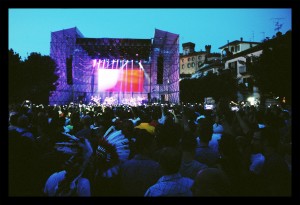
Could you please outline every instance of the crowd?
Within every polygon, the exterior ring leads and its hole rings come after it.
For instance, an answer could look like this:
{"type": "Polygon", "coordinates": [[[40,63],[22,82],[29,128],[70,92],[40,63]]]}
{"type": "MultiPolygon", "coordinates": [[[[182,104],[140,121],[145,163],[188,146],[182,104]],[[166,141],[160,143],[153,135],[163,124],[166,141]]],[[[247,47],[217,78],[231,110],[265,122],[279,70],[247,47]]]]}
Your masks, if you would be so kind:
{"type": "Polygon", "coordinates": [[[227,101],[221,98],[214,110],[206,110],[199,104],[174,105],[170,104],[151,104],[138,106],[118,105],[103,105],[99,104],[87,105],[81,103],[71,103],[67,105],[36,105],[29,101],[25,101],[21,104],[9,105],[9,196],[142,196],[146,197],[159,196],[291,196],[291,148],[292,144],[291,135],[291,110],[286,110],[276,106],[262,108],[251,106],[240,107],[239,111],[232,111],[227,101]]]}

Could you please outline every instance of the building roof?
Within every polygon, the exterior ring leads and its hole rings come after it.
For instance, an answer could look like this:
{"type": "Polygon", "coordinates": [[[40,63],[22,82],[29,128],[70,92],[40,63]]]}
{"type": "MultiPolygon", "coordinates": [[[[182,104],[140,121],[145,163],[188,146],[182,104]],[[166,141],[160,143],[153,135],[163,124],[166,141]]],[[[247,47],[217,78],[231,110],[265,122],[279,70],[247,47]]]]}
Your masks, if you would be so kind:
{"type": "Polygon", "coordinates": [[[232,55],[233,56],[224,57],[223,60],[224,61],[230,60],[241,56],[245,56],[245,55],[253,53],[257,51],[262,50],[265,48],[267,48],[271,47],[276,44],[280,42],[281,40],[285,38],[289,38],[291,34],[291,31],[288,31],[284,34],[278,33],[276,34],[277,36],[271,39],[267,40],[263,42],[258,45],[248,49],[232,55]]]}
{"type": "Polygon", "coordinates": [[[214,57],[221,57],[221,53],[208,53],[206,56],[207,58],[214,57]]]}
{"type": "Polygon", "coordinates": [[[232,56],[225,57],[224,56],[223,61],[226,60],[226,61],[239,57],[244,56],[248,54],[253,53],[255,52],[263,49],[262,45],[260,45],[262,44],[255,46],[246,50],[240,52],[232,55],[232,56]]]}
{"type": "Polygon", "coordinates": [[[186,42],[188,43],[183,43],[182,46],[185,47],[189,47],[190,46],[195,47],[195,44],[191,42],[186,42]]]}
{"type": "Polygon", "coordinates": [[[246,41],[234,40],[236,41],[233,41],[229,43],[227,43],[227,44],[220,47],[218,48],[221,49],[222,49],[230,45],[237,45],[242,43],[255,44],[260,44],[260,42],[256,42],[246,41]]]}
{"type": "Polygon", "coordinates": [[[225,65],[219,61],[215,61],[208,64],[205,64],[199,68],[199,71],[201,71],[209,69],[215,67],[222,67],[225,65]]]}

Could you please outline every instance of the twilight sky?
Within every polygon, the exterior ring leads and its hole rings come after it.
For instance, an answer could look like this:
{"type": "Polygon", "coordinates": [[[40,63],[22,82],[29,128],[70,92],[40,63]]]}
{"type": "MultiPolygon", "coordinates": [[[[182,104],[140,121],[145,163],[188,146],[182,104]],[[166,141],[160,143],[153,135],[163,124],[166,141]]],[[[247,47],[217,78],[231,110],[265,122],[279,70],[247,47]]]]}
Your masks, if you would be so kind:
{"type": "Polygon", "coordinates": [[[292,9],[288,8],[257,8],[211,9],[207,8],[203,9],[199,8],[195,9],[182,8],[174,9],[160,9],[156,8],[152,9],[145,8],[127,9],[66,9],[46,9],[40,8],[30,9],[10,8],[8,19],[9,42],[8,46],[18,53],[24,59],[32,52],[37,52],[43,55],[50,55],[50,42],[51,32],[77,27],[85,37],[92,38],[126,38],[149,39],[154,37],[155,28],[177,34],[179,34],[179,51],[182,52],[182,43],[191,42],[196,43],[195,51],[205,50],[204,46],[210,44],[212,52],[219,52],[218,48],[232,41],[237,40],[243,37],[244,41],[252,41],[259,42],[266,37],[271,37],[276,34],[275,28],[276,22],[282,25],[279,31],[283,33],[292,29],[292,9]]]}

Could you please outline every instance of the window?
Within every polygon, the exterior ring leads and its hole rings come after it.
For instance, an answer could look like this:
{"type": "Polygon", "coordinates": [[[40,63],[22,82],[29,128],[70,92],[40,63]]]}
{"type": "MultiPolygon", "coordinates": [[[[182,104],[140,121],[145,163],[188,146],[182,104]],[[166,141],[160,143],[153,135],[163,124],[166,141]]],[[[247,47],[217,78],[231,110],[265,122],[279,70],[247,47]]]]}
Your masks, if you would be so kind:
{"type": "Polygon", "coordinates": [[[228,66],[231,70],[231,71],[233,74],[237,74],[237,61],[236,61],[229,63],[228,66]]]}
{"type": "Polygon", "coordinates": [[[195,65],[194,61],[192,64],[192,67],[196,66],[195,65]]]}
{"type": "Polygon", "coordinates": [[[187,67],[190,68],[190,64],[189,62],[187,67]]]}
{"type": "Polygon", "coordinates": [[[198,60],[201,60],[201,56],[198,56],[198,60]]]}
{"type": "Polygon", "coordinates": [[[228,67],[232,69],[236,68],[237,66],[237,61],[232,62],[228,63],[228,67]]]}
{"type": "Polygon", "coordinates": [[[201,62],[198,62],[198,67],[201,67],[201,62]]]}
{"type": "Polygon", "coordinates": [[[183,70],[185,66],[185,65],[183,63],[182,68],[183,70]]]}
{"type": "Polygon", "coordinates": [[[184,59],[182,59],[182,63],[184,63],[184,59]]]}
{"type": "Polygon", "coordinates": [[[246,66],[244,65],[245,66],[240,66],[239,69],[239,73],[245,73],[246,71],[246,66]]]}
{"type": "Polygon", "coordinates": [[[192,61],[194,61],[194,57],[192,57],[192,61]]]}
{"type": "Polygon", "coordinates": [[[190,58],[188,58],[188,61],[190,61],[190,58]]]}
{"type": "Polygon", "coordinates": [[[236,52],[240,51],[240,45],[236,45],[235,48],[236,52]]]}

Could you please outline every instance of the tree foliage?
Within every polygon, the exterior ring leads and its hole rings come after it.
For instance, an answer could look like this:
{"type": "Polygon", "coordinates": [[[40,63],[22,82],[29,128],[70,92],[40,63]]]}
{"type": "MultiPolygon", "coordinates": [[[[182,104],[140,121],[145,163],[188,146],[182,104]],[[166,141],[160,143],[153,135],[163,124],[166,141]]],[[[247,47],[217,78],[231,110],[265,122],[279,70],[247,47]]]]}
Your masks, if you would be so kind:
{"type": "Polygon", "coordinates": [[[41,54],[33,52],[22,62],[18,54],[11,49],[9,52],[9,102],[20,102],[25,99],[29,99],[36,103],[48,103],[49,96],[49,92],[56,89],[55,83],[59,77],[55,74],[56,66],[54,61],[48,56],[42,56],[41,54]]]}
{"type": "Polygon", "coordinates": [[[21,57],[11,49],[10,48],[8,57],[9,75],[9,101],[10,103],[15,102],[20,102],[23,98],[23,91],[24,87],[22,86],[24,77],[21,77],[25,74],[21,72],[24,70],[22,68],[21,70],[22,64],[21,57]]]}
{"type": "Polygon", "coordinates": [[[227,71],[223,71],[220,75],[210,74],[210,73],[206,76],[201,78],[195,79],[183,79],[180,83],[180,98],[181,102],[193,102],[191,103],[199,102],[203,102],[205,97],[212,97],[216,100],[223,98],[227,98],[232,100],[236,100],[237,84],[235,79],[229,70],[227,71]]]}
{"type": "Polygon", "coordinates": [[[275,96],[286,97],[289,101],[291,98],[291,69],[292,71],[291,62],[291,33],[290,31],[283,35],[279,35],[273,39],[268,41],[265,41],[263,47],[263,53],[258,57],[251,57],[252,60],[247,62],[247,67],[250,71],[253,76],[255,85],[259,87],[260,91],[263,95],[271,94],[275,96]]]}

